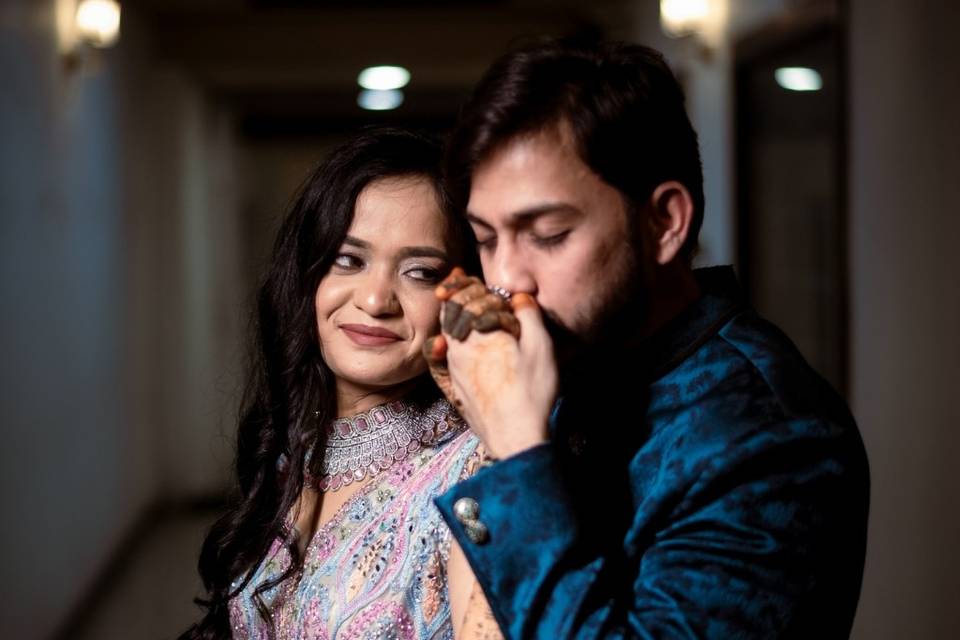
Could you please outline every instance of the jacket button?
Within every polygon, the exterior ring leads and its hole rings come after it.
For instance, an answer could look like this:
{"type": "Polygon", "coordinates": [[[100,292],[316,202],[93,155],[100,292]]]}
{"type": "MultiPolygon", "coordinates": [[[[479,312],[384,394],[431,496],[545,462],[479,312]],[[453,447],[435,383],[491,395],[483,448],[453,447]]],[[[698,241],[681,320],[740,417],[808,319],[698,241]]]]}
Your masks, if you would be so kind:
{"type": "Polygon", "coordinates": [[[489,533],[487,528],[481,521],[470,521],[465,524],[465,532],[470,541],[476,544],[481,545],[487,542],[489,538],[489,533]]]}
{"type": "Polygon", "coordinates": [[[477,501],[471,498],[460,498],[454,503],[453,510],[455,516],[463,525],[477,520],[479,516],[479,505],[477,501]]]}

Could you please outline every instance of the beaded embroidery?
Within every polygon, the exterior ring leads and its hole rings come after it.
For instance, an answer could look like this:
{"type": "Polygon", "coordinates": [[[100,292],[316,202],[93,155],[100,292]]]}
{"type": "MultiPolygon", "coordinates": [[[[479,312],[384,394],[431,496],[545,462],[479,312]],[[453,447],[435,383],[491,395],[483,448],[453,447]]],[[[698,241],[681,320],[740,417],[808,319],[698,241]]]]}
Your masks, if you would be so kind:
{"type": "MultiPolygon", "coordinates": [[[[451,536],[432,500],[478,470],[483,456],[478,440],[469,431],[452,429],[430,441],[421,439],[420,448],[376,475],[313,535],[305,550],[303,570],[296,576],[262,592],[261,599],[270,616],[268,622],[259,612],[253,591],[282,573],[291,562],[285,540],[277,539],[265,559],[243,591],[230,601],[230,616],[234,639],[312,640],[394,638],[426,638],[453,639],[446,578],[451,536]]],[[[451,420],[460,421],[445,402],[440,406],[451,420]]]]}

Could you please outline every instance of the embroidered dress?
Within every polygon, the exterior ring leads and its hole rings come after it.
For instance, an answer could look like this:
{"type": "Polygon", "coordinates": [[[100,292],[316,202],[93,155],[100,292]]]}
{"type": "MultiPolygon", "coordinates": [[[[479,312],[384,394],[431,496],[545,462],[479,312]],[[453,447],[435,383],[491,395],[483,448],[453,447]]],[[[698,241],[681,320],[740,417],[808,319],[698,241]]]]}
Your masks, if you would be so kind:
{"type": "MultiPolygon", "coordinates": [[[[282,539],[275,541],[266,558],[244,590],[230,602],[231,625],[236,639],[319,640],[453,638],[445,571],[452,537],[432,500],[461,480],[472,475],[482,462],[480,444],[446,402],[439,399],[418,417],[431,416],[435,429],[419,429],[419,443],[397,451],[394,464],[372,475],[367,484],[315,533],[305,550],[303,572],[260,594],[263,610],[271,615],[269,623],[260,613],[254,590],[282,573],[291,559],[282,539]]],[[[349,420],[367,419],[372,425],[383,405],[349,420]]],[[[388,409],[395,413],[402,408],[392,404],[388,409]]]]}

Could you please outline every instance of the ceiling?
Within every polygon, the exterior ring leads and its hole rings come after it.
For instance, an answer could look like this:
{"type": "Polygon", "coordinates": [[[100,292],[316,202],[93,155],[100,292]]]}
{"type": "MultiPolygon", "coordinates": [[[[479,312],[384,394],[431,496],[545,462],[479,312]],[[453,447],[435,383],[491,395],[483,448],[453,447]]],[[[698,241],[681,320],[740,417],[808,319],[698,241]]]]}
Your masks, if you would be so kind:
{"type": "Polygon", "coordinates": [[[523,40],[542,35],[556,36],[593,33],[623,38],[634,14],[628,0],[602,0],[588,3],[565,0],[417,0],[413,2],[318,0],[126,0],[124,6],[143,14],[150,25],[158,59],[184,69],[215,96],[235,108],[251,132],[300,134],[305,130],[335,128],[368,120],[371,114],[356,107],[357,73],[372,64],[401,64],[410,70],[413,78],[405,91],[405,103],[395,112],[378,114],[378,119],[441,125],[451,119],[472,86],[495,57],[523,40]]]}

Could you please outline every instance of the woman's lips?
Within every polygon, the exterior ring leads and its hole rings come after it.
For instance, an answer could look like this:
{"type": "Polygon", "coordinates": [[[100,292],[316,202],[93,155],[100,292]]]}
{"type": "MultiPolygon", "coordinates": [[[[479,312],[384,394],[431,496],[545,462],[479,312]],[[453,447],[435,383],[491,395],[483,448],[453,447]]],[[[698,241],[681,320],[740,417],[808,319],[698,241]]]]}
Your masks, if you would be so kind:
{"type": "Polygon", "coordinates": [[[361,346],[381,346],[394,343],[402,340],[403,338],[397,334],[384,328],[358,324],[344,324],[339,326],[348,337],[355,343],[361,346]]]}

